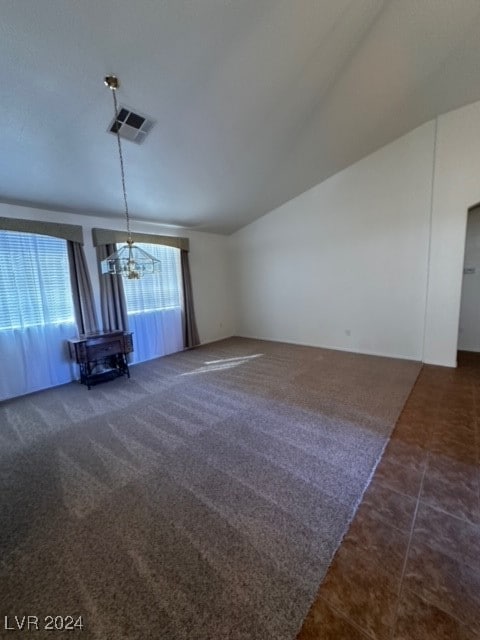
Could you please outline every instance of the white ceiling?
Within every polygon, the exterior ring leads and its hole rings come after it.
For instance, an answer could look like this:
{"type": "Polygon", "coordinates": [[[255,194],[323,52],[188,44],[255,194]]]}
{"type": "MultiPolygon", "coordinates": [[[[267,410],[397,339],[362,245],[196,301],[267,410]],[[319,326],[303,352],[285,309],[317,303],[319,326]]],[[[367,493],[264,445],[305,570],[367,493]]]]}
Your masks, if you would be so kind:
{"type": "Polygon", "coordinates": [[[112,116],[111,94],[103,84],[103,76],[113,72],[121,78],[119,101],[153,117],[158,122],[143,146],[124,142],[129,199],[132,217],[228,234],[434,116],[480,98],[480,0],[40,0],[1,0],[0,15],[0,201],[85,213],[118,216],[122,209],[119,170],[114,137],[105,133],[112,116]]]}

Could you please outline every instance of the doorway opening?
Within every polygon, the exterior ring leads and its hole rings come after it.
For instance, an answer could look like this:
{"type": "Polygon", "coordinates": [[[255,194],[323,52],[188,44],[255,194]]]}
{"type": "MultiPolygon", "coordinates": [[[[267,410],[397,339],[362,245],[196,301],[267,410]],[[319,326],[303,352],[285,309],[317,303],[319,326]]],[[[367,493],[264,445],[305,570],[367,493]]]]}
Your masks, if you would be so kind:
{"type": "Polygon", "coordinates": [[[458,339],[458,356],[465,358],[465,352],[472,354],[478,353],[480,358],[480,203],[468,210],[466,233],[464,261],[458,339]]]}

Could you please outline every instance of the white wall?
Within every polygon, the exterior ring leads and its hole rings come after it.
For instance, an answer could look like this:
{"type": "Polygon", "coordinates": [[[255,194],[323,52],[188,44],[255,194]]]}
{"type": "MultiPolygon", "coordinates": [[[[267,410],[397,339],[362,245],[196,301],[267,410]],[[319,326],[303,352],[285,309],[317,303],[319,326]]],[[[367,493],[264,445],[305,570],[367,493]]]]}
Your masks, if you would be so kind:
{"type": "Polygon", "coordinates": [[[464,270],[462,286],[458,343],[458,349],[469,351],[480,351],[480,208],[474,208],[468,215],[465,249],[464,270]]]}
{"type": "Polygon", "coordinates": [[[390,144],[242,229],[231,237],[237,305],[237,332],[242,335],[288,341],[361,352],[417,359],[433,364],[456,366],[456,361],[467,211],[480,202],[480,101],[443,115],[390,144]]]}
{"type": "MultiPolygon", "coordinates": [[[[190,263],[196,316],[201,342],[208,342],[230,336],[234,333],[234,323],[231,292],[230,262],[228,254],[228,238],[220,235],[162,226],[154,223],[132,222],[133,237],[135,232],[154,233],[165,235],[175,235],[190,238],[190,263]]],[[[75,224],[83,226],[86,258],[88,262],[96,301],[99,320],[101,319],[99,300],[99,279],[95,250],[92,243],[91,229],[94,227],[125,230],[125,222],[123,218],[116,219],[56,212],[5,204],[0,204],[0,216],[75,224]]]]}
{"type": "Polygon", "coordinates": [[[435,167],[428,298],[425,337],[424,360],[429,363],[456,366],[456,358],[466,225],[468,209],[480,202],[480,101],[439,117],[435,161],[435,167]]]}
{"type": "Polygon", "coordinates": [[[234,234],[231,239],[235,270],[234,283],[237,299],[237,332],[241,335],[421,360],[423,345],[432,171],[435,125],[431,121],[322,183],[234,234]]]}
{"type": "MultiPolygon", "coordinates": [[[[191,240],[191,266],[198,325],[203,343],[234,334],[413,359],[455,367],[459,319],[467,210],[480,202],[480,101],[437,118],[383,148],[228,237],[141,223],[133,225],[137,231],[188,236],[191,240]]],[[[90,232],[91,226],[124,229],[123,219],[80,216],[0,204],[0,215],[82,224],[95,292],[98,298],[98,278],[90,232]]]]}

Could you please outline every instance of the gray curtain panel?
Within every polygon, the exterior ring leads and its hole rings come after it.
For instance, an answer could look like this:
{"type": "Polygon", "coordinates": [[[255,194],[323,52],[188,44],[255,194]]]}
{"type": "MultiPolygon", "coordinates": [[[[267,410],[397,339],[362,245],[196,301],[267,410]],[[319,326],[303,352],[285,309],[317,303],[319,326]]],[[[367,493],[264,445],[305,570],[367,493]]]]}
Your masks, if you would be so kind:
{"type": "Polygon", "coordinates": [[[182,279],[184,298],[183,329],[184,339],[184,348],[190,348],[199,345],[200,341],[195,317],[191,279],[189,263],[189,255],[187,250],[181,250],[181,257],[182,279]]]}
{"type": "MultiPolygon", "coordinates": [[[[100,287],[101,307],[103,326],[103,330],[108,331],[121,330],[128,331],[128,322],[127,309],[122,277],[106,274],[100,274],[100,287]]],[[[100,268],[100,262],[116,251],[116,246],[113,244],[101,245],[96,247],[99,270],[100,268]]]]}
{"type": "Polygon", "coordinates": [[[75,316],[76,321],[79,333],[84,334],[98,331],[98,324],[91,283],[88,271],[86,259],[83,247],[79,242],[68,240],[67,242],[71,284],[75,316]]]}

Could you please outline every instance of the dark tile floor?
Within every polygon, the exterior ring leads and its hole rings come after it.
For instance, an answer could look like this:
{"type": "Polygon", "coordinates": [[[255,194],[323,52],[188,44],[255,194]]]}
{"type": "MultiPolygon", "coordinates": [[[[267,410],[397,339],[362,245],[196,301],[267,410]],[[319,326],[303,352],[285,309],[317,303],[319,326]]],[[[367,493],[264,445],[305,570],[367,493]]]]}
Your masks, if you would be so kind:
{"type": "Polygon", "coordinates": [[[351,526],[338,551],[298,636],[298,640],[480,640],[480,354],[460,353],[458,369],[424,366],[397,424],[385,452],[351,526]]]}

